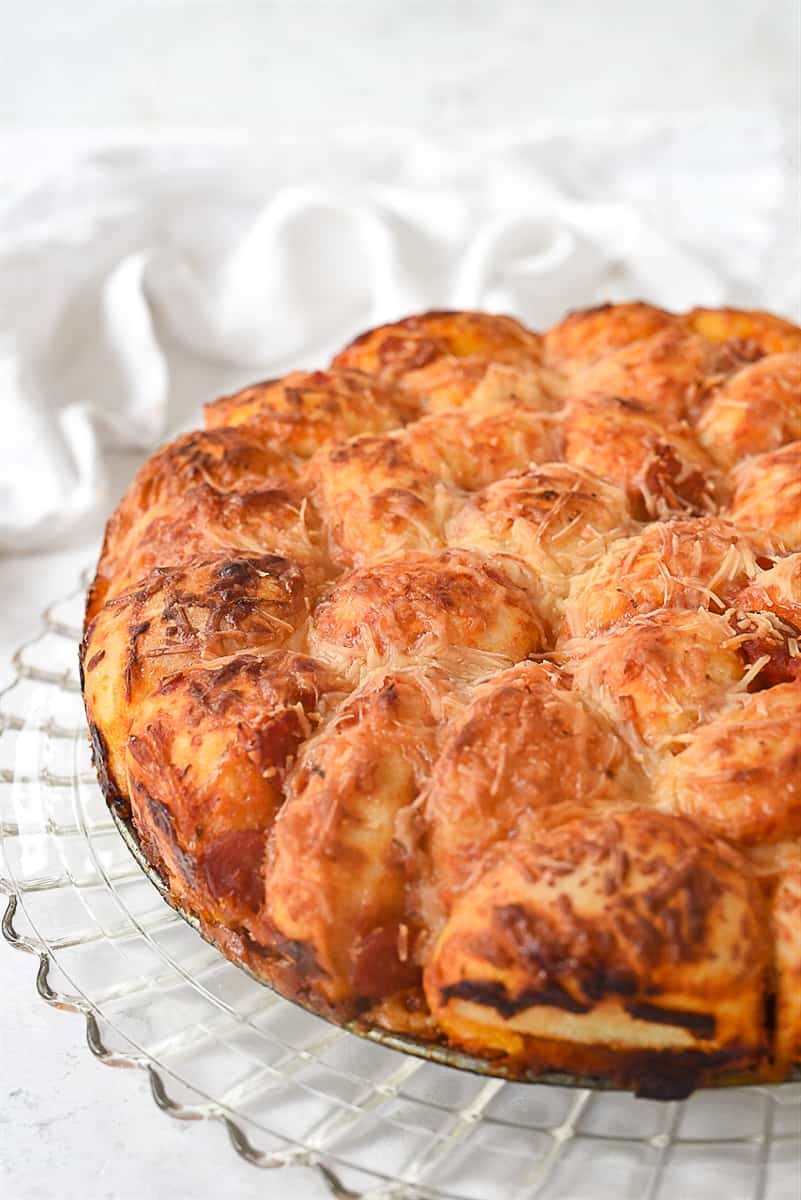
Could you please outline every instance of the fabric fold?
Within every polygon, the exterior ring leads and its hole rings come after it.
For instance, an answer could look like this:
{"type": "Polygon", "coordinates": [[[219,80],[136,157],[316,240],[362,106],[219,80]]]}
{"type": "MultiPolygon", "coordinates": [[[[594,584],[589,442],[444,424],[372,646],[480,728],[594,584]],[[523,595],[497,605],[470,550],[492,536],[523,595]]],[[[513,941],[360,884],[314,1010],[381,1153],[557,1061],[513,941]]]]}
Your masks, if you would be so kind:
{"type": "MultiPolygon", "coordinates": [[[[787,200],[789,181],[783,129],[771,114],[738,113],[673,120],[592,121],[583,126],[546,125],[518,134],[438,145],[417,135],[373,130],[346,133],[328,145],[133,142],[126,145],[61,149],[50,172],[31,153],[0,201],[0,410],[8,435],[0,449],[0,549],[44,547],[103,505],[104,458],[110,450],[146,451],[199,417],[200,405],[215,394],[294,367],[323,365],[333,351],[364,328],[428,307],[474,307],[511,313],[539,328],[572,307],[635,296],[678,309],[696,303],[765,306],[798,318],[797,276],[789,268],[800,247],[787,200]]],[[[5,161],[0,182],[14,171],[5,161]]]]}

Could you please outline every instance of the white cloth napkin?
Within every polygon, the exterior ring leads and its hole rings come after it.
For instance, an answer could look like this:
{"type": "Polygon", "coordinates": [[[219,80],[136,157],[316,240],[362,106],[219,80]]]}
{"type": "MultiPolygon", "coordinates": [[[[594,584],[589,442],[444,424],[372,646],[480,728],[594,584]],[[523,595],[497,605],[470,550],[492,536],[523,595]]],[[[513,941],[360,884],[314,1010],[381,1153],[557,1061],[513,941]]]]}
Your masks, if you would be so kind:
{"type": "Polygon", "coordinates": [[[323,365],[334,349],[368,326],[428,307],[478,307],[515,314],[537,327],[553,323],[566,309],[606,299],[641,297],[671,307],[728,303],[763,306],[798,317],[801,249],[792,218],[799,185],[789,162],[788,131],[770,114],[731,113],[670,120],[593,121],[577,126],[548,123],[521,134],[442,144],[386,129],[348,132],[325,144],[211,138],[205,141],[121,139],[113,144],[7,141],[0,168],[0,550],[45,547],[107,504],[105,458],[110,449],[148,450],[180,427],[199,423],[201,403],[222,392],[293,367],[323,365]]]}

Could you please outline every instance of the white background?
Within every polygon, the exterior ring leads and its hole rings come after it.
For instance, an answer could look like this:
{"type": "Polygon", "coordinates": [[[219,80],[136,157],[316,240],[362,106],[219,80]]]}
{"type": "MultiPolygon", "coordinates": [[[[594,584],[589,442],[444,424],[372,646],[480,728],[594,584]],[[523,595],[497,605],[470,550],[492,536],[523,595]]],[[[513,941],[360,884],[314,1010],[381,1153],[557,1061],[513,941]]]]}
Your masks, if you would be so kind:
{"type": "MultiPolygon", "coordinates": [[[[0,0],[0,134],[30,137],[59,128],[87,130],[258,127],[266,140],[274,133],[321,136],[346,124],[382,122],[436,133],[522,127],[543,116],[584,116],[590,113],[773,107],[789,114],[798,106],[799,6],[796,0],[673,0],[669,3],[515,0],[401,3],[396,0],[283,1],[235,0],[0,0]]],[[[34,996],[34,964],[0,944],[0,1195],[11,1200],[210,1196],[302,1198],[327,1194],[309,1171],[261,1174],[234,1156],[220,1128],[176,1125],[154,1109],[143,1076],[100,1067],[83,1044],[83,1020],[50,1011],[34,996]]],[[[10,651],[37,630],[38,613],[46,603],[68,589],[93,552],[98,530],[54,554],[0,557],[0,686],[10,680],[10,651]]],[[[131,458],[117,467],[120,489],[136,464],[131,458]]]]}
{"type": "Polygon", "coordinates": [[[585,115],[590,111],[777,105],[792,106],[796,89],[798,5],[794,0],[672,0],[668,3],[580,0],[255,0],[3,0],[0,87],[0,121],[32,126],[190,123],[197,126],[261,121],[269,132],[281,128],[304,132],[368,119],[424,126],[435,132],[456,126],[519,126],[542,114],[585,115]]]}

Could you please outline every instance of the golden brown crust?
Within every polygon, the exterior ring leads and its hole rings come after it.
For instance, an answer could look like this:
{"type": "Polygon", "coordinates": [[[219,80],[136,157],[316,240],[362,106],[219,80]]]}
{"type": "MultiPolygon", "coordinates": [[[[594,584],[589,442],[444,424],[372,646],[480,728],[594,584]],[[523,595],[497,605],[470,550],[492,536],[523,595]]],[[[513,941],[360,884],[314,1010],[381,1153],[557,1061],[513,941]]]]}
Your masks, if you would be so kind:
{"type": "Polygon", "coordinates": [[[435,670],[422,674],[416,671],[381,673],[346,701],[334,721],[302,748],[276,828],[267,869],[266,935],[286,946],[289,959],[296,953],[309,991],[335,1011],[352,1015],[390,992],[419,984],[420,970],[415,961],[415,942],[421,931],[407,893],[407,863],[399,835],[405,811],[410,807],[436,755],[438,730],[452,686],[446,675],[435,670]]]}
{"type": "Polygon", "coordinates": [[[185,566],[156,568],[132,590],[107,602],[88,626],[80,653],[89,728],[101,729],[109,748],[107,766],[111,786],[123,799],[127,794],[123,756],[132,714],[162,679],[185,667],[246,651],[294,645],[307,619],[309,602],[303,570],[293,561],[272,555],[245,555],[230,551],[185,566]]]}
{"type": "Polygon", "coordinates": [[[484,870],[491,848],[511,837],[529,841],[543,824],[566,819],[579,808],[626,804],[645,784],[613,729],[571,689],[569,677],[544,664],[521,664],[496,676],[476,690],[473,701],[454,723],[424,793],[423,823],[431,871],[431,888],[446,910],[459,891],[484,870]]]}
{"type": "Polygon", "coordinates": [[[432,658],[448,665],[452,671],[469,670],[474,661],[478,673],[522,659],[544,647],[545,629],[529,595],[493,561],[472,552],[454,549],[431,554],[408,552],[390,560],[352,572],[321,600],[316,609],[309,642],[314,654],[337,665],[344,672],[390,664],[432,658]]]}
{"type": "Polygon", "coordinates": [[[751,342],[761,354],[774,354],[801,350],[801,329],[787,320],[766,312],[741,310],[730,308],[711,309],[705,308],[695,308],[682,318],[684,325],[713,343],[734,343],[735,347],[739,344],[751,342]]]}
{"type": "Polygon", "coordinates": [[[293,372],[283,378],[255,385],[205,406],[207,428],[244,426],[256,433],[263,442],[304,459],[331,443],[362,433],[379,433],[393,429],[420,416],[419,405],[411,394],[389,384],[381,384],[373,377],[357,370],[333,369],[326,372],[293,372]]]}
{"type": "Polygon", "coordinates": [[[87,620],[92,618],[106,599],[121,592],[156,567],[183,563],[228,546],[259,553],[266,550],[285,551],[290,545],[267,545],[268,531],[273,525],[286,525],[288,518],[275,520],[283,499],[284,507],[304,504],[302,495],[292,488],[300,469],[300,461],[247,430],[221,428],[184,434],[158,451],[144,464],[117,510],[109,520],[96,575],[87,606],[87,620]],[[225,536],[230,525],[232,537],[225,536]]]}
{"type": "Polygon", "coordinates": [[[310,578],[321,577],[326,568],[321,552],[319,519],[312,505],[299,488],[291,486],[242,491],[221,491],[205,484],[188,489],[168,510],[151,513],[144,519],[126,554],[112,557],[105,548],[98,573],[106,582],[105,598],[110,599],[131,588],[157,567],[170,567],[213,556],[219,552],[269,553],[294,559],[306,567],[310,578]]]}
{"type": "Polygon", "coordinates": [[[430,312],[371,330],[361,335],[334,358],[334,366],[364,370],[381,380],[398,383],[426,401],[432,410],[461,406],[471,397],[493,364],[513,365],[523,371],[536,369],[541,360],[541,338],[512,318],[475,312],[430,312]]]}
{"type": "Polygon", "coordinates": [[[504,477],[471,497],[446,525],[446,537],[451,546],[471,546],[488,554],[511,555],[537,580],[538,601],[552,628],[557,630],[572,577],[591,566],[617,538],[634,533],[636,528],[624,490],[587,469],[560,462],[552,462],[504,477]]]}
{"type": "Polygon", "coordinates": [[[776,995],[776,1044],[775,1057],[778,1070],[783,1073],[795,1062],[801,1061],[801,858],[796,847],[795,857],[781,872],[771,899],[771,910],[774,945],[774,963],[776,995]]]}
{"type": "Polygon", "coordinates": [[[205,919],[240,927],[264,907],[262,868],[268,832],[283,799],[283,781],[299,748],[347,690],[331,671],[308,657],[284,651],[270,651],[260,655],[237,655],[209,666],[194,666],[168,676],[139,705],[127,740],[126,763],[132,813],[146,852],[167,876],[173,895],[205,919]]]}
{"type": "Polygon", "coordinates": [[[476,415],[460,411],[442,412],[422,419],[407,430],[404,439],[415,461],[457,488],[472,491],[484,487],[514,471],[552,458],[556,450],[557,440],[551,412],[509,405],[498,411],[476,415]]]}
{"type": "Polygon", "coordinates": [[[801,550],[801,441],[796,441],[770,452],[759,455],[742,463],[733,474],[734,491],[725,515],[734,523],[745,529],[769,529],[790,550],[801,550]]]}
{"type": "Polygon", "coordinates": [[[429,313],[368,332],[345,349],[327,371],[296,372],[207,405],[208,429],[177,438],[148,461],[110,522],[90,597],[80,663],[97,770],[109,800],[131,816],[141,848],[178,903],[223,951],[290,996],[329,1016],[459,1045],[513,1073],[563,1069],[669,1097],[743,1067],[782,1079],[801,1057],[799,910],[801,903],[801,562],[798,394],[801,330],[765,313],[699,309],[683,315],[636,303],[575,312],[542,336],[509,318],[477,313],[429,313]]]}
{"type": "MultiPolygon", "coordinates": [[[[529,839],[510,842],[485,874],[460,898],[424,969],[426,994],[433,1013],[452,1039],[470,1049],[480,1045],[543,1070],[575,1063],[575,1055],[563,1059],[559,1042],[601,1052],[605,1076],[626,1080],[640,1055],[697,1052],[739,1066],[755,1062],[764,1050],[763,990],[767,964],[763,897],[741,854],[688,822],[637,807],[610,817],[590,814],[529,839]],[[547,1057],[540,1057],[540,1040],[548,1038],[547,1057]]],[[[669,1063],[662,1063],[666,1080],[671,1078],[669,1063]]]]}
{"type": "Polygon", "coordinates": [[[353,565],[413,548],[428,549],[442,544],[444,522],[461,504],[461,491],[479,489],[514,470],[553,456],[556,441],[551,412],[494,402],[477,413],[445,412],[425,417],[401,431],[382,436],[359,436],[343,442],[311,461],[308,476],[325,520],[334,558],[353,565]]]}
{"type": "Polygon", "coordinates": [[[747,456],[777,449],[787,442],[801,440],[801,353],[794,352],[768,355],[745,367],[727,380],[712,395],[697,423],[697,435],[702,445],[719,466],[729,470],[747,456]]]}
{"type": "Polygon", "coordinates": [[[650,337],[663,330],[677,327],[677,318],[668,312],[642,302],[623,304],[606,304],[574,311],[544,334],[545,359],[547,363],[565,373],[571,374],[613,353],[617,350],[650,337]]]}
{"type": "Polygon", "coordinates": [[[357,566],[366,561],[403,552],[408,549],[432,549],[443,544],[443,523],[459,501],[453,487],[416,460],[407,441],[391,434],[383,436],[360,436],[341,443],[312,461],[309,470],[310,485],[322,513],[332,558],[345,565],[357,566]]]}
{"type": "Polygon", "coordinates": [[[687,814],[733,842],[744,845],[783,841],[801,834],[801,681],[779,684],[759,692],[733,696],[730,707],[689,734],[684,747],[666,766],[656,785],[659,802],[670,810],[687,814]]]}
{"type": "Polygon", "coordinates": [[[705,611],[676,611],[665,608],[633,618],[606,634],[565,643],[562,649],[566,667],[572,672],[576,687],[602,711],[636,752],[666,750],[675,745],[676,739],[709,717],[722,706],[746,674],[746,659],[739,653],[736,632],[724,617],[705,611]]]}
{"type": "Polygon", "coordinates": [[[662,608],[725,610],[742,588],[755,578],[760,566],[771,564],[771,557],[781,546],[765,532],[747,532],[714,517],[700,520],[679,519],[651,524],[641,534],[615,542],[593,568],[573,579],[566,608],[565,627],[569,635],[593,634],[635,616],[662,608]]]}
{"type": "Polygon", "coordinates": [[[762,352],[745,344],[735,343],[714,344],[678,325],[671,325],[651,336],[620,347],[570,376],[567,390],[574,396],[606,396],[635,401],[641,409],[668,422],[678,422],[689,418],[698,410],[707,391],[716,386],[733,371],[762,352]]]}
{"type": "Polygon", "coordinates": [[[593,395],[580,397],[569,403],[564,424],[564,458],[569,463],[586,468],[613,481],[626,490],[635,515],[646,520],[663,519],[676,514],[708,515],[716,511],[720,486],[715,469],[685,421],[671,421],[647,410],[639,400],[593,395]]]}

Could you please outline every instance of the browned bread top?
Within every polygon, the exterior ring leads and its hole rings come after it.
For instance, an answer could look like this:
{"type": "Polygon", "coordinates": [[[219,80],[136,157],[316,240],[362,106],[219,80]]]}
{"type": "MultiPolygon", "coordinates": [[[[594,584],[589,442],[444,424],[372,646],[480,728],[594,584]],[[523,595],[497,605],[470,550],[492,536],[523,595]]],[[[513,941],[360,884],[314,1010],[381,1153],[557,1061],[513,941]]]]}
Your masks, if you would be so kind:
{"type": "Polygon", "coordinates": [[[179,437],[148,460],[110,522],[89,601],[82,657],[84,693],[99,774],[109,799],[131,812],[141,847],[176,899],[224,949],[281,990],[326,1014],[448,1042],[520,1074],[561,1068],[661,1095],[678,1095],[720,1074],[746,1070],[781,1079],[801,1055],[801,653],[801,330],[770,313],[699,309],[680,315],[637,302],[575,312],[543,334],[488,313],[426,313],[357,337],[325,371],[294,372],[206,406],[207,429],[179,437]]]}

